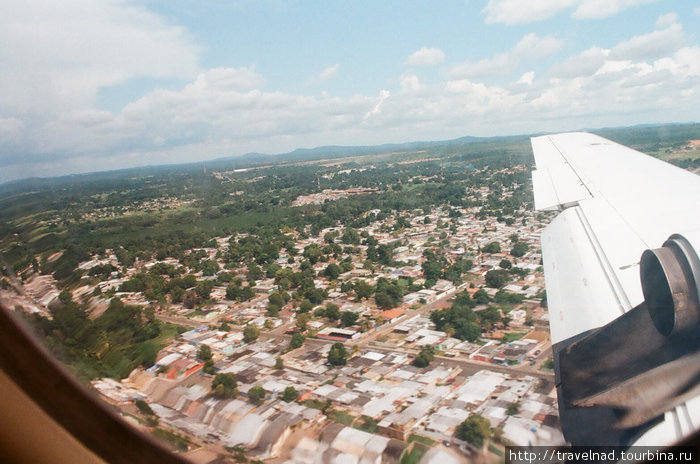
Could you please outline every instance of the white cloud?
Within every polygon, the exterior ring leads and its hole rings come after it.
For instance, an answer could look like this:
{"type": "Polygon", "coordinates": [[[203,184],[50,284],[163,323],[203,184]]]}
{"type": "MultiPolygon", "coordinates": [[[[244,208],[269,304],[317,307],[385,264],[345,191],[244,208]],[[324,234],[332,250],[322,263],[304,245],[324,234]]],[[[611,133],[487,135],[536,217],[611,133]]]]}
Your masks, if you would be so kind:
{"type": "Polygon", "coordinates": [[[627,9],[645,4],[654,2],[659,0],[580,0],[577,7],[572,16],[581,19],[596,19],[609,17],[619,13],[627,9]]]}
{"type": "Polygon", "coordinates": [[[610,53],[610,59],[643,59],[658,58],[672,53],[681,48],[685,43],[685,36],[682,26],[674,21],[677,17],[666,15],[657,20],[657,25],[663,26],[663,29],[659,29],[649,33],[636,36],[613,47],[610,53]]]}
{"type": "Polygon", "coordinates": [[[487,14],[486,19],[486,23],[522,24],[546,19],[575,4],[577,0],[544,0],[529,2],[518,0],[490,0],[484,10],[487,14]]]}
{"type": "Polygon", "coordinates": [[[21,132],[25,124],[23,120],[13,117],[7,118],[0,118],[0,139],[14,138],[21,132]]]}
{"type": "MultiPolygon", "coordinates": [[[[79,55],[31,36],[29,28],[19,27],[37,51],[30,55],[5,17],[0,17],[0,43],[19,44],[17,57],[8,46],[0,49],[0,57],[9,60],[7,68],[18,82],[0,74],[0,81],[9,86],[0,97],[0,181],[19,176],[46,175],[148,164],[183,162],[253,151],[275,153],[300,147],[333,144],[365,144],[425,139],[446,139],[468,134],[491,135],[574,129],[581,127],[697,119],[697,109],[700,105],[700,47],[685,45],[686,37],[673,14],[660,17],[654,32],[637,36],[608,49],[592,47],[559,63],[547,74],[539,71],[536,61],[559,53],[563,42],[551,36],[526,35],[508,50],[481,61],[463,63],[450,71],[447,79],[437,83],[420,80],[412,70],[401,69],[389,88],[348,96],[337,96],[324,92],[320,96],[271,90],[263,75],[253,66],[197,70],[197,53],[183,32],[152,15],[117,21],[111,12],[105,28],[126,33],[146,23],[143,50],[133,50],[137,63],[121,63],[113,68],[89,49],[79,55]],[[100,110],[92,103],[97,89],[137,76],[161,76],[180,77],[186,85],[152,90],[117,112],[100,110]],[[169,70],[147,60],[158,50],[185,61],[169,70]],[[507,82],[496,86],[482,78],[508,74],[507,82]],[[27,59],[27,76],[19,72],[27,59]],[[34,98],[21,98],[35,89],[34,98]],[[41,78],[55,85],[43,87],[41,78]],[[64,62],[72,63],[68,73],[64,62]]],[[[115,1],[107,6],[122,12],[142,11],[115,1]]],[[[427,53],[412,65],[430,62],[427,53]]],[[[98,30],[84,34],[101,41],[98,30]]],[[[340,68],[335,64],[324,70],[330,75],[340,68]]],[[[98,13],[87,14],[100,25],[98,13]]],[[[132,39],[126,39],[126,50],[132,50],[132,39]]]]}
{"type": "Polygon", "coordinates": [[[422,47],[407,58],[405,62],[407,65],[414,66],[434,66],[444,61],[445,57],[445,53],[441,49],[432,47],[422,47]]]}
{"type": "Polygon", "coordinates": [[[401,76],[401,87],[402,91],[416,91],[422,87],[418,78],[415,74],[405,74],[401,76]]]}
{"type": "Polygon", "coordinates": [[[391,93],[387,90],[381,90],[376,103],[372,109],[364,115],[364,119],[367,119],[373,116],[377,115],[381,112],[382,106],[386,100],[390,97],[391,93]]]}
{"type": "Polygon", "coordinates": [[[529,2],[518,0],[490,0],[484,10],[487,23],[521,24],[543,20],[554,16],[565,10],[575,7],[572,17],[580,19],[595,19],[608,17],[630,8],[659,0],[541,0],[529,2]]]}
{"type": "Polygon", "coordinates": [[[659,17],[654,25],[658,29],[663,29],[674,25],[679,23],[679,19],[677,13],[669,13],[659,17]]]}
{"type": "Polygon", "coordinates": [[[610,50],[605,50],[598,47],[593,47],[584,51],[577,55],[570,57],[563,62],[554,66],[550,72],[554,77],[563,78],[572,78],[592,75],[602,67],[605,62],[607,56],[610,50]]]}
{"type": "Polygon", "coordinates": [[[474,62],[467,61],[456,66],[450,71],[450,77],[455,78],[461,78],[465,77],[472,78],[487,77],[507,75],[514,71],[520,63],[528,60],[545,58],[557,52],[562,46],[562,42],[551,36],[540,37],[533,33],[524,36],[512,49],[507,52],[497,54],[490,58],[474,62]]]}
{"type": "Polygon", "coordinates": [[[692,84],[694,78],[696,78],[694,82],[698,84],[697,79],[700,75],[700,47],[694,46],[692,47],[684,47],[679,50],[671,57],[666,57],[655,61],[653,64],[655,70],[668,70],[675,76],[679,76],[685,79],[689,79],[692,84]]]}
{"type": "Polygon", "coordinates": [[[0,60],[3,64],[3,71],[0,75],[0,106],[22,113],[56,111],[93,105],[98,89],[125,82],[134,76],[189,78],[197,72],[198,50],[190,41],[184,29],[170,24],[159,16],[140,6],[117,0],[102,2],[87,0],[76,0],[56,3],[50,0],[27,2],[20,0],[3,1],[3,12],[0,17],[0,60]]]}
{"type": "Polygon", "coordinates": [[[562,46],[562,42],[550,35],[543,37],[539,37],[534,33],[530,33],[523,37],[513,49],[512,54],[519,55],[525,58],[531,59],[532,58],[537,59],[546,57],[551,55],[558,51],[562,46]]]}
{"type": "Polygon", "coordinates": [[[318,76],[321,81],[325,81],[334,77],[337,75],[340,66],[339,64],[335,64],[331,66],[324,69],[318,76]]]}
{"type": "Polygon", "coordinates": [[[532,85],[532,84],[534,80],[535,73],[531,71],[523,74],[517,82],[519,84],[532,85]]]}

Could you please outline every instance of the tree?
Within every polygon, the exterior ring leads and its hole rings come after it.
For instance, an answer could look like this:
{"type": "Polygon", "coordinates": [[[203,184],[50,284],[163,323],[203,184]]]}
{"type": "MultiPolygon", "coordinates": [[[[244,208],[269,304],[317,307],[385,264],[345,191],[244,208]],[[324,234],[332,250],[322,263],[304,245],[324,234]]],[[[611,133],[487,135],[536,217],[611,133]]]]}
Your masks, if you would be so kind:
{"type": "Polygon", "coordinates": [[[145,401],[140,399],[136,399],[134,404],[139,410],[139,411],[145,415],[149,415],[151,416],[155,415],[154,411],[151,408],[145,401]]]}
{"type": "Polygon", "coordinates": [[[356,323],[359,317],[360,316],[356,313],[349,311],[343,311],[340,315],[341,323],[343,327],[347,327],[352,325],[356,323]]]}
{"type": "Polygon", "coordinates": [[[485,330],[491,330],[497,322],[501,322],[501,313],[497,308],[493,307],[490,307],[478,312],[478,316],[481,328],[485,330]]]}
{"type": "Polygon", "coordinates": [[[518,414],[520,408],[520,404],[517,402],[512,402],[514,403],[509,403],[506,410],[506,414],[509,415],[514,415],[518,414]]]}
{"type": "Polygon", "coordinates": [[[286,302],[283,296],[280,292],[274,292],[268,296],[268,305],[267,309],[268,313],[271,317],[276,317],[281,309],[286,303],[286,302]]]}
{"type": "Polygon", "coordinates": [[[296,390],[293,386],[289,386],[287,387],[286,387],[282,395],[282,397],[283,401],[287,402],[291,402],[295,401],[298,397],[299,396],[297,391],[296,390]]]}
{"type": "Polygon", "coordinates": [[[199,301],[199,297],[196,291],[194,290],[189,290],[184,294],[183,298],[183,302],[186,307],[190,309],[194,308],[198,303],[199,301]]]}
{"type": "Polygon", "coordinates": [[[356,230],[352,228],[348,227],[340,240],[345,244],[351,244],[356,245],[360,243],[360,236],[356,230]]]}
{"type": "Polygon", "coordinates": [[[209,359],[211,360],[206,361],[202,370],[205,374],[214,375],[217,371],[217,369],[215,368],[213,360],[209,359]]]}
{"type": "Polygon", "coordinates": [[[435,281],[439,279],[442,273],[442,266],[440,262],[435,259],[428,258],[427,260],[423,262],[421,266],[423,271],[423,274],[426,280],[430,280],[435,281]]]}
{"type": "Polygon", "coordinates": [[[197,359],[203,362],[211,361],[212,357],[212,352],[210,347],[206,344],[202,344],[199,349],[197,353],[197,359]]]}
{"type": "Polygon", "coordinates": [[[340,268],[337,264],[333,263],[331,263],[323,270],[323,275],[329,279],[330,280],[336,280],[340,274],[340,268]]]}
{"type": "Polygon", "coordinates": [[[506,260],[505,258],[501,260],[499,264],[499,267],[506,270],[511,268],[512,267],[512,263],[507,259],[506,260]]]}
{"type": "Polygon", "coordinates": [[[490,270],[486,273],[485,278],[487,286],[493,288],[499,288],[503,286],[506,282],[510,281],[510,274],[504,270],[501,269],[497,270],[490,270]]]}
{"type": "Polygon", "coordinates": [[[305,336],[300,333],[294,333],[291,338],[290,344],[290,348],[294,349],[298,348],[302,346],[305,340],[305,336]]]}
{"type": "Polygon", "coordinates": [[[243,333],[243,339],[245,343],[250,343],[256,341],[260,333],[260,329],[256,326],[251,324],[245,326],[243,333]]]}
{"type": "Polygon", "coordinates": [[[434,359],[434,355],[435,351],[433,345],[425,345],[413,361],[412,364],[417,367],[423,368],[428,366],[434,359]]]}
{"type": "Polygon", "coordinates": [[[248,396],[251,402],[256,405],[261,405],[264,401],[266,396],[266,392],[261,386],[257,385],[251,388],[248,392],[248,396]]]}
{"type": "Polygon", "coordinates": [[[483,448],[485,441],[490,435],[490,424],[487,419],[478,414],[473,414],[456,427],[456,437],[467,442],[478,448],[483,448]]]}
{"type": "Polygon", "coordinates": [[[278,370],[282,370],[284,367],[284,363],[282,358],[278,357],[275,362],[275,369],[278,370]]]}
{"type": "Polygon", "coordinates": [[[480,335],[480,328],[475,322],[477,317],[471,308],[475,303],[468,297],[468,293],[464,292],[458,294],[452,307],[431,312],[430,319],[435,325],[438,330],[444,330],[451,327],[454,331],[454,336],[462,340],[467,340],[472,342],[478,339],[480,335]]]}
{"type": "Polygon", "coordinates": [[[329,363],[335,366],[345,365],[347,362],[347,352],[343,344],[339,342],[333,344],[328,354],[328,359],[329,363]]]}
{"type": "Polygon", "coordinates": [[[501,251],[501,247],[499,242],[492,242],[482,247],[482,252],[490,254],[494,253],[498,253],[501,251]]]}
{"type": "Polygon", "coordinates": [[[396,306],[395,302],[387,293],[382,291],[375,292],[375,300],[378,307],[384,309],[390,309],[396,306]]]}
{"type": "Polygon", "coordinates": [[[298,312],[301,313],[306,313],[310,311],[313,307],[313,305],[309,299],[304,299],[300,304],[298,312]]]}
{"type": "Polygon", "coordinates": [[[334,243],[335,239],[338,235],[338,232],[328,232],[324,234],[324,242],[328,244],[330,244],[334,243]]]}
{"type": "Polygon", "coordinates": [[[215,396],[222,398],[234,398],[238,392],[237,387],[237,381],[234,373],[220,373],[215,376],[212,382],[212,391],[215,396]]]}
{"type": "Polygon", "coordinates": [[[358,280],[354,285],[354,289],[356,293],[358,300],[369,298],[372,294],[374,290],[373,286],[369,284],[363,280],[358,280]]]}
{"type": "Polygon", "coordinates": [[[511,255],[515,257],[521,257],[525,255],[529,250],[529,245],[525,242],[517,242],[512,248],[510,252],[511,255]]]}
{"type": "Polygon", "coordinates": [[[252,262],[247,266],[248,274],[247,272],[247,277],[249,281],[260,280],[264,275],[264,274],[261,268],[254,263],[252,262]]]}
{"type": "Polygon", "coordinates": [[[332,303],[327,303],[326,308],[324,313],[325,317],[332,321],[337,321],[340,317],[340,311],[338,306],[332,303]]]}
{"type": "Polygon", "coordinates": [[[67,289],[63,289],[59,294],[58,298],[60,302],[66,305],[72,302],[72,297],[73,299],[72,293],[67,289]]]}
{"type": "Polygon", "coordinates": [[[305,331],[307,329],[307,325],[311,318],[311,316],[307,313],[301,313],[296,316],[296,325],[301,331],[305,331]]]}
{"type": "Polygon", "coordinates": [[[472,297],[475,302],[480,305],[487,304],[490,302],[490,298],[485,290],[483,288],[478,290],[477,290],[472,297]]]}

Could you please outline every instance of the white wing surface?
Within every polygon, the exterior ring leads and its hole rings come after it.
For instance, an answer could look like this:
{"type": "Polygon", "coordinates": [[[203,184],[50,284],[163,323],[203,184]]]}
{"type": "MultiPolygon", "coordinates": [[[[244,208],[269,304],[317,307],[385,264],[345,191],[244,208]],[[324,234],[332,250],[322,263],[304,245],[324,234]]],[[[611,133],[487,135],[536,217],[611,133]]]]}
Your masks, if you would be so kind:
{"type": "MultiPolygon", "coordinates": [[[[647,313],[632,317],[632,310],[647,309],[640,279],[640,258],[646,249],[659,249],[672,234],[680,234],[686,237],[700,237],[700,177],[694,174],[596,135],[585,133],[565,133],[531,138],[536,164],[533,179],[536,209],[562,211],[542,233],[542,248],[552,340],[554,347],[563,429],[568,439],[576,444],[590,444],[586,440],[606,441],[606,434],[614,438],[610,442],[631,444],[664,445],[673,443],[700,427],[700,401],[697,397],[659,400],[639,415],[650,414],[625,432],[617,421],[618,411],[632,411],[620,392],[629,386],[643,385],[647,392],[657,386],[634,355],[634,348],[628,348],[624,356],[629,356],[636,371],[627,378],[615,378],[614,369],[608,369],[611,384],[597,383],[595,362],[606,363],[607,359],[589,360],[578,341],[614,322],[648,319],[647,313]],[[578,375],[589,376],[591,388],[563,384],[578,375]],[[588,362],[590,371],[580,374],[571,359],[588,362]],[[588,420],[593,428],[599,425],[600,433],[579,432],[588,420]],[[579,352],[572,357],[571,352],[577,342],[579,352]],[[563,358],[569,356],[569,365],[563,368],[563,358]],[[629,312],[629,317],[617,319],[629,312]],[[565,375],[560,369],[569,369],[565,375]]],[[[624,339],[626,334],[607,330],[623,339],[621,347],[641,342],[624,339]]],[[[693,242],[695,250],[700,250],[700,241],[693,242]]],[[[688,355],[698,355],[693,346],[688,355]]],[[[628,363],[615,360],[623,367],[628,363]]],[[[629,413],[631,423],[635,413],[629,413]]]]}
{"type": "Polygon", "coordinates": [[[545,230],[541,237],[553,344],[611,321],[643,300],[639,276],[639,259],[645,249],[658,248],[672,234],[700,230],[700,176],[595,135],[587,133],[566,133],[532,138],[532,144],[537,168],[532,175],[537,209],[561,209],[565,210],[545,230]]]}

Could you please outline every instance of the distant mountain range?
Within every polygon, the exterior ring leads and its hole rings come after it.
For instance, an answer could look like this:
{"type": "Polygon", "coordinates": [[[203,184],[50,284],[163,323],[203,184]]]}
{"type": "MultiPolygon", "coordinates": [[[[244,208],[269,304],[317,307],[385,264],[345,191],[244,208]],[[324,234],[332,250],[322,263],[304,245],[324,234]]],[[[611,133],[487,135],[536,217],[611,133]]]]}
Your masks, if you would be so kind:
{"type": "MultiPolygon", "coordinates": [[[[530,151],[529,138],[540,133],[514,136],[482,137],[467,136],[445,141],[418,141],[402,143],[393,143],[370,146],[325,146],[313,148],[300,148],[287,153],[277,154],[251,153],[188,163],[129,168],[110,171],[71,175],[49,178],[31,178],[11,181],[0,185],[0,194],[35,188],[46,188],[72,182],[98,182],[105,179],[162,174],[172,174],[189,172],[200,169],[208,171],[238,169],[276,163],[286,163],[394,153],[407,153],[423,151],[430,151],[431,156],[443,156],[462,153],[492,153],[516,150],[525,150],[530,151]]],[[[662,142],[666,143],[670,140],[686,141],[690,139],[700,139],[700,123],[682,123],[678,124],[644,125],[629,127],[594,129],[586,130],[642,151],[651,151],[662,142]]]]}

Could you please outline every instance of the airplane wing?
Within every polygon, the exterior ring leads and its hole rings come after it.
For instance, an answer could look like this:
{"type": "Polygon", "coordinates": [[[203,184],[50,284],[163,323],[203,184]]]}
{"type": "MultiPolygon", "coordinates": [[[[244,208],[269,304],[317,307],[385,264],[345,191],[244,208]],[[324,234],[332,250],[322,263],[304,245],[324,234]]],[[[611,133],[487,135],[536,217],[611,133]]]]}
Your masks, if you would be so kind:
{"type": "Polygon", "coordinates": [[[645,444],[658,446],[672,444],[700,428],[700,306],[698,299],[700,280],[700,208],[700,176],[590,133],[566,133],[536,137],[531,140],[537,168],[532,174],[536,209],[561,211],[542,233],[542,250],[562,428],[567,439],[575,445],[620,445],[645,444]]]}

